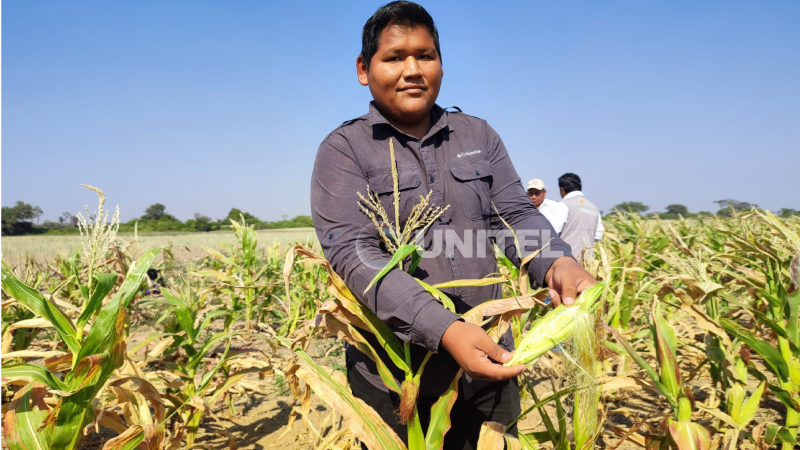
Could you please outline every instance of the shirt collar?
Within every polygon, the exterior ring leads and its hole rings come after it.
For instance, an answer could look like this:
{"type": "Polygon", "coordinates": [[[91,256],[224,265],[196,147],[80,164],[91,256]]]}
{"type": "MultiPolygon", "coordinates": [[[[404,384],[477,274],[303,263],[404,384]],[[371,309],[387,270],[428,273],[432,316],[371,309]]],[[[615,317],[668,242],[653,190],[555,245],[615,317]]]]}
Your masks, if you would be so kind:
{"type": "Polygon", "coordinates": [[[582,192],[583,191],[577,190],[569,193],[565,196],[563,197],[563,201],[564,200],[574,197],[580,196],[584,196],[582,192]]]}
{"type": "MultiPolygon", "coordinates": [[[[431,110],[431,117],[433,124],[430,130],[426,135],[423,140],[435,134],[442,129],[448,129],[448,131],[453,131],[450,125],[447,111],[442,108],[439,105],[435,104],[431,110]]],[[[397,130],[399,132],[403,133],[395,127],[391,125],[389,121],[379,112],[372,100],[369,104],[368,125],[372,126],[380,124],[386,124],[397,130]]]]}

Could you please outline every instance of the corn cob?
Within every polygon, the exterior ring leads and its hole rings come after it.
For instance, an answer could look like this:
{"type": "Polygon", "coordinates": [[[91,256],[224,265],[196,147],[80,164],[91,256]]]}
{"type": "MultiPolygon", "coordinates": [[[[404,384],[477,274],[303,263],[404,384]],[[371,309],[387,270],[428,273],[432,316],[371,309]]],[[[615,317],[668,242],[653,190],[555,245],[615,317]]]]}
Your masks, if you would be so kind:
{"type": "Polygon", "coordinates": [[[605,285],[602,281],[583,291],[576,301],[576,305],[570,306],[560,305],[533,324],[529,332],[523,339],[514,354],[512,360],[503,365],[508,367],[519,364],[529,364],[548,351],[565,340],[576,331],[576,324],[590,318],[600,303],[600,297],[605,285]]]}

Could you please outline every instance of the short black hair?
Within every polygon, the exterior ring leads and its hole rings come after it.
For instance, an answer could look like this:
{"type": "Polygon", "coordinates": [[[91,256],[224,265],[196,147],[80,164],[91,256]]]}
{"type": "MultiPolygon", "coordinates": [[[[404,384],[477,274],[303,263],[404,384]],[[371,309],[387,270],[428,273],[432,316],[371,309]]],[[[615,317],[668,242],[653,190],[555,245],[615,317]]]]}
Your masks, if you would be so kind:
{"type": "Polygon", "coordinates": [[[569,193],[575,191],[582,191],[582,185],[581,180],[579,176],[573,173],[566,173],[558,178],[558,184],[559,188],[563,188],[565,193],[569,193]]]}
{"type": "Polygon", "coordinates": [[[363,28],[361,57],[368,71],[372,59],[380,45],[380,36],[383,30],[392,25],[398,25],[406,27],[424,26],[429,32],[433,38],[436,50],[441,61],[442,57],[439,42],[438,32],[430,15],[422,6],[416,3],[407,1],[394,1],[381,7],[368,19],[363,28]]]}

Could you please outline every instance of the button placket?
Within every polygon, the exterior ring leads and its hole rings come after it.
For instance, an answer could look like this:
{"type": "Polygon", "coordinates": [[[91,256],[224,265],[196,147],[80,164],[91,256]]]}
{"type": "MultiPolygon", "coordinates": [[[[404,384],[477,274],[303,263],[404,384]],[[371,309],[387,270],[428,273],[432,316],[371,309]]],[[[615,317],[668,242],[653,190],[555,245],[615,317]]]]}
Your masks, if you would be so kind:
{"type": "Polygon", "coordinates": [[[432,203],[438,206],[443,206],[444,196],[444,187],[442,182],[436,182],[436,177],[437,169],[434,152],[434,142],[437,140],[429,138],[424,143],[420,143],[419,152],[422,157],[425,171],[428,175],[429,184],[428,188],[433,191],[431,198],[432,203]]]}

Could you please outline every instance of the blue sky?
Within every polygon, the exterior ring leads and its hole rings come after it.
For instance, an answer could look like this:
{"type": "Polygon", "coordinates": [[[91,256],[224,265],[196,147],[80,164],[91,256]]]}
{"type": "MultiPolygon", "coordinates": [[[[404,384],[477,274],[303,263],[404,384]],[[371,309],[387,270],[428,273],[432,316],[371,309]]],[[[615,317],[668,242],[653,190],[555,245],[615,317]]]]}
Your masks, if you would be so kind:
{"type": "MultiPolygon", "coordinates": [[[[309,213],[310,174],[318,144],[339,123],[367,112],[370,91],[357,83],[355,68],[363,23],[383,1],[322,2],[202,1],[81,2],[17,1],[2,4],[2,205],[11,205],[19,199],[41,207],[47,220],[97,204],[93,193],[80,187],[81,182],[104,188],[111,204],[121,205],[123,221],[139,216],[150,203],[162,202],[170,213],[185,221],[197,212],[219,219],[235,206],[266,220],[309,213]]],[[[584,192],[603,210],[623,201],[642,201],[656,211],[673,202],[687,205],[691,211],[717,210],[712,201],[731,197],[775,210],[785,207],[800,209],[797,188],[800,151],[800,1],[605,1],[511,2],[439,1],[422,3],[435,19],[440,35],[445,74],[438,103],[488,120],[502,137],[522,179],[544,178],[551,198],[557,198],[556,177],[567,171],[578,173],[584,179],[584,192]]]]}

